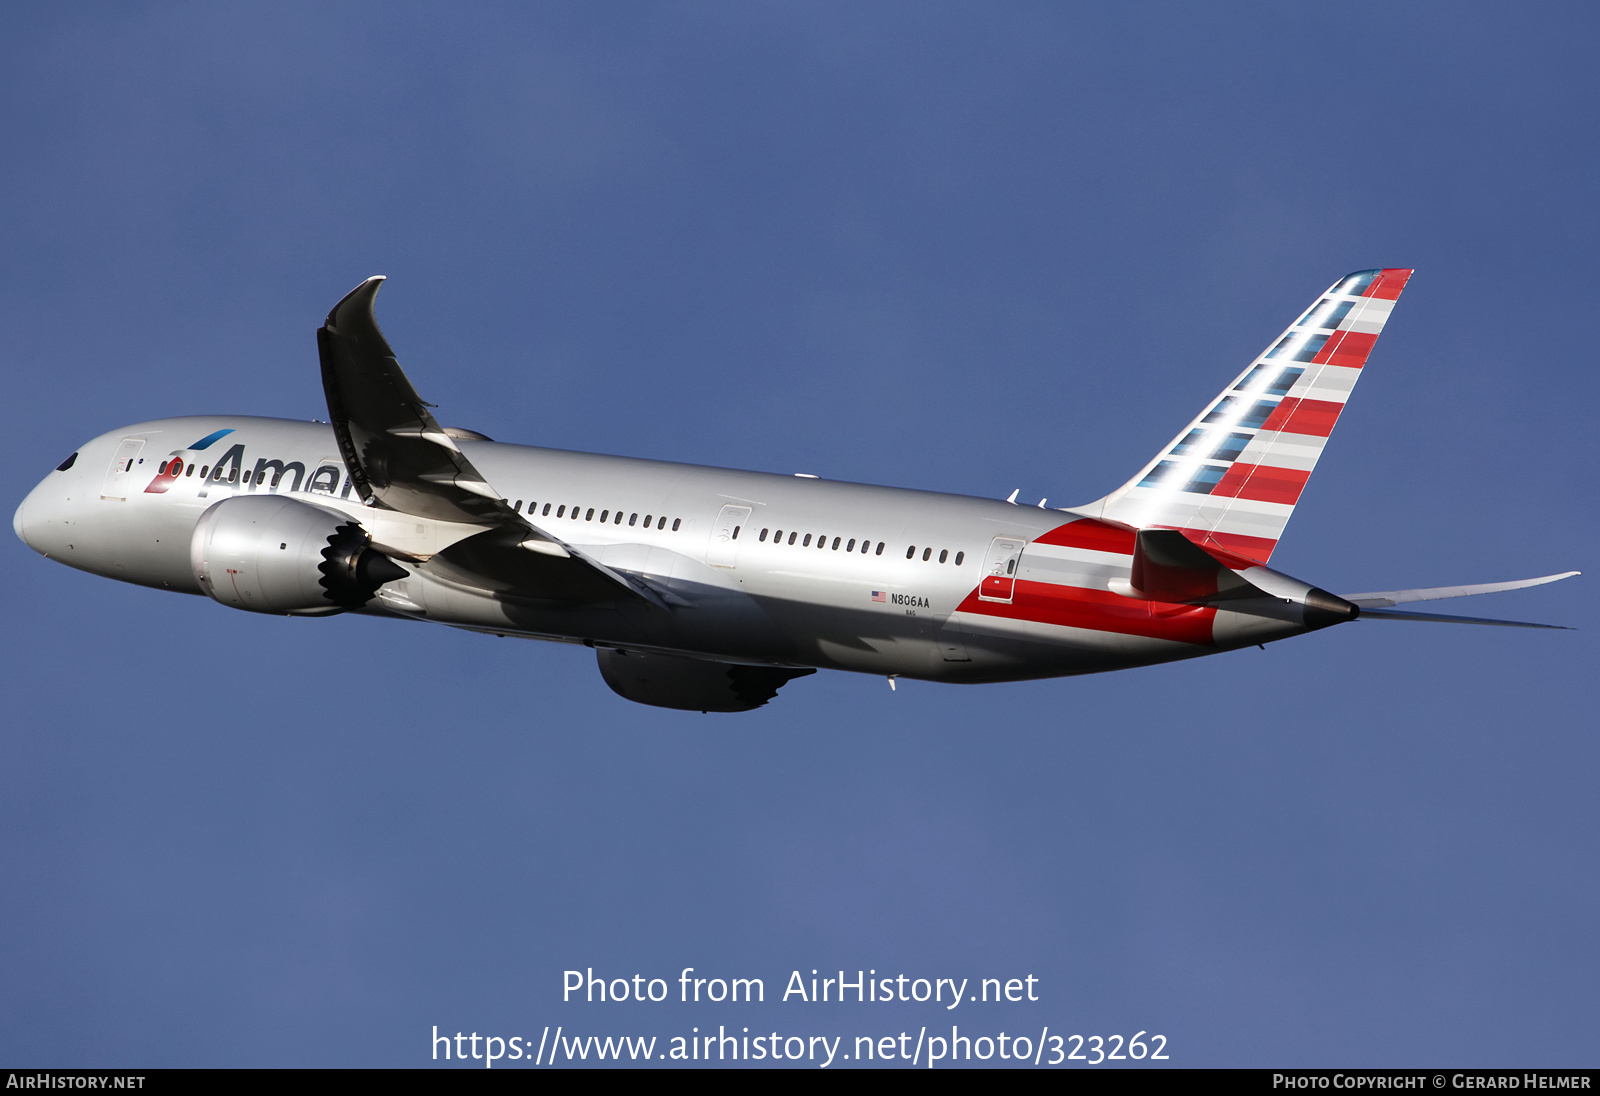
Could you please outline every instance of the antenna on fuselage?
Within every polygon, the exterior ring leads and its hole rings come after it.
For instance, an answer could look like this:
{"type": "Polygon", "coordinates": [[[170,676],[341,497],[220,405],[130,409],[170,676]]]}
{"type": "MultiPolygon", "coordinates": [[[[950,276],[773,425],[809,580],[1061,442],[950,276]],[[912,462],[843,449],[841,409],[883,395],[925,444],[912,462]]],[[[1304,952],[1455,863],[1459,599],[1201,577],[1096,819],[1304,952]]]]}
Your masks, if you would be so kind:
{"type": "Polygon", "coordinates": [[[1005,501],[1014,505],[1016,504],[1020,489],[1020,488],[1014,490],[1007,498],[1005,501]]]}

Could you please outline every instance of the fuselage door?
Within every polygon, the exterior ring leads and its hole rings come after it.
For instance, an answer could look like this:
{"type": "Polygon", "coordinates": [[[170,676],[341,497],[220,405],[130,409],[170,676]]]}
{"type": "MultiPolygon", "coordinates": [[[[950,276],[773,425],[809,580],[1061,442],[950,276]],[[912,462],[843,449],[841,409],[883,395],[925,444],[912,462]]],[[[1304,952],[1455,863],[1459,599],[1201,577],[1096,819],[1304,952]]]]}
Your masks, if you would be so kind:
{"type": "Polygon", "coordinates": [[[992,542],[985,563],[979,591],[980,600],[1010,603],[1013,597],[1015,577],[1021,554],[1026,542],[1021,539],[1009,537],[996,537],[992,542]]]}
{"type": "Polygon", "coordinates": [[[729,504],[722,507],[714,524],[708,550],[707,563],[713,566],[731,568],[735,566],[737,553],[737,542],[752,513],[752,507],[729,504]]]}
{"type": "Polygon", "coordinates": [[[342,460],[338,458],[324,457],[318,463],[315,470],[307,482],[305,490],[311,493],[331,496],[336,494],[345,472],[342,460]]]}
{"type": "Polygon", "coordinates": [[[146,443],[144,438],[125,438],[120,444],[108,469],[101,493],[101,498],[111,500],[126,500],[128,482],[136,478],[135,469],[139,468],[139,455],[146,443]]]}

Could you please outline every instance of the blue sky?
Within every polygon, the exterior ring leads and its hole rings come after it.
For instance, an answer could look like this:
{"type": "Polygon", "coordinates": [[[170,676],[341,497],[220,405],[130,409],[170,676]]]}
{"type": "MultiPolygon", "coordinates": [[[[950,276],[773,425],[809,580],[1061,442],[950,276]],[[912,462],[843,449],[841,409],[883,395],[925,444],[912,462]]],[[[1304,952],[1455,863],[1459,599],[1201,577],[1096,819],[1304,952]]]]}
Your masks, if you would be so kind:
{"type": "MultiPolygon", "coordinates": [[[[1120,485],[1337,275],[1378,265],[1417,268],[1273,563],[1335,592],[1493,580],[1596,567],[1594,313],[1600,262],[1594,8],[1584,5],[675,4],[8,6],[0,20],[0,351],[11,407],[0,474],[9,506],[86,438],[147,417],[218,412],[325,418],[312,333],[331,304],[366,275],[388,274],[378,316],[416,385],[447,423],[536,444],[1076,505],[1120,485]]],[[[1267,648],[1110,676],[958,688],[820,673],[752,716],[695,716],[628,705],[604,688],[588,651],[365,619],[279,620],[118,584],[51,564],[7,538],[0,796],[0,1063],[20,1065],[419,1065],[432,1028],[537,1037],[540,1029],[670,1036],[721,1025],[855,1037],[957,1022],[970,1031],[1161,1032],[1181,1065],[1595,1065],[1597,1011],[1594,633],[1356,623],[1267,648]],[[792,969],[1039,979],[1040,1002],[962,1012],[773,1002],[792,969]],[[674,977],[682,969],[766,979],[770,1002],[757,1007],[562,1004],[563,969],[674,977]]],[[[1598,607],[1590,578],[1471,603],[1468,611],[1582,626],[1598,607]]]]}

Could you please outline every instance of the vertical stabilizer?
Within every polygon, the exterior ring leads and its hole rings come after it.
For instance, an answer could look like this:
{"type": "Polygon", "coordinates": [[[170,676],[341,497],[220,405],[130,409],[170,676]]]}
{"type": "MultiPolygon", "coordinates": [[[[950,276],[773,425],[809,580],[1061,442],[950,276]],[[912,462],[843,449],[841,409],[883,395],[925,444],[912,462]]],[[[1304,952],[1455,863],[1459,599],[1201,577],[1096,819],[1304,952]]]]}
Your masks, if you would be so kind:
{"type": "Polygon", "coordinates": [[[1412,271],[1407,269],[1379,269],[1351,273],[1332,286],[1130,482],[1100,501],[1074,511],[1135,527],[1182,529],[1194,539],[1265,563],[1270,557],[1377,338],[1412,271]]]}

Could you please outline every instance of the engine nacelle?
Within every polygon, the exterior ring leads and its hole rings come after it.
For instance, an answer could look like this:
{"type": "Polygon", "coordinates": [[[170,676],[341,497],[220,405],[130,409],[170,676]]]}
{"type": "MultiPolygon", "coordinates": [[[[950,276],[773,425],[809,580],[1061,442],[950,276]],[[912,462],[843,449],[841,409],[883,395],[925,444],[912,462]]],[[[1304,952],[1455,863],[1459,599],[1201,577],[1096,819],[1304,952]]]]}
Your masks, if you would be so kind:
{"type": "Polygon", "coordinates": [[[599,669],[607,685],[621,697],[643,704],[682,710],[706,712],[739,712],[753,710],[774,697],[782,686],[794,678],[814,674],[816,670],[742,665],[676,656],[603,648],[596,648],[599,669]]]}
{"type": "Polygon", "coordinates": [[[192,533],[190,562],[199,585],[214,599],[233,608],[274,614],[325,615],[365,605],[383,583],[407,576],[407,572],[371,547],[371,539],[360,524],[339,512],[281,496],[234,496],[208,508],[192,533]]]}

